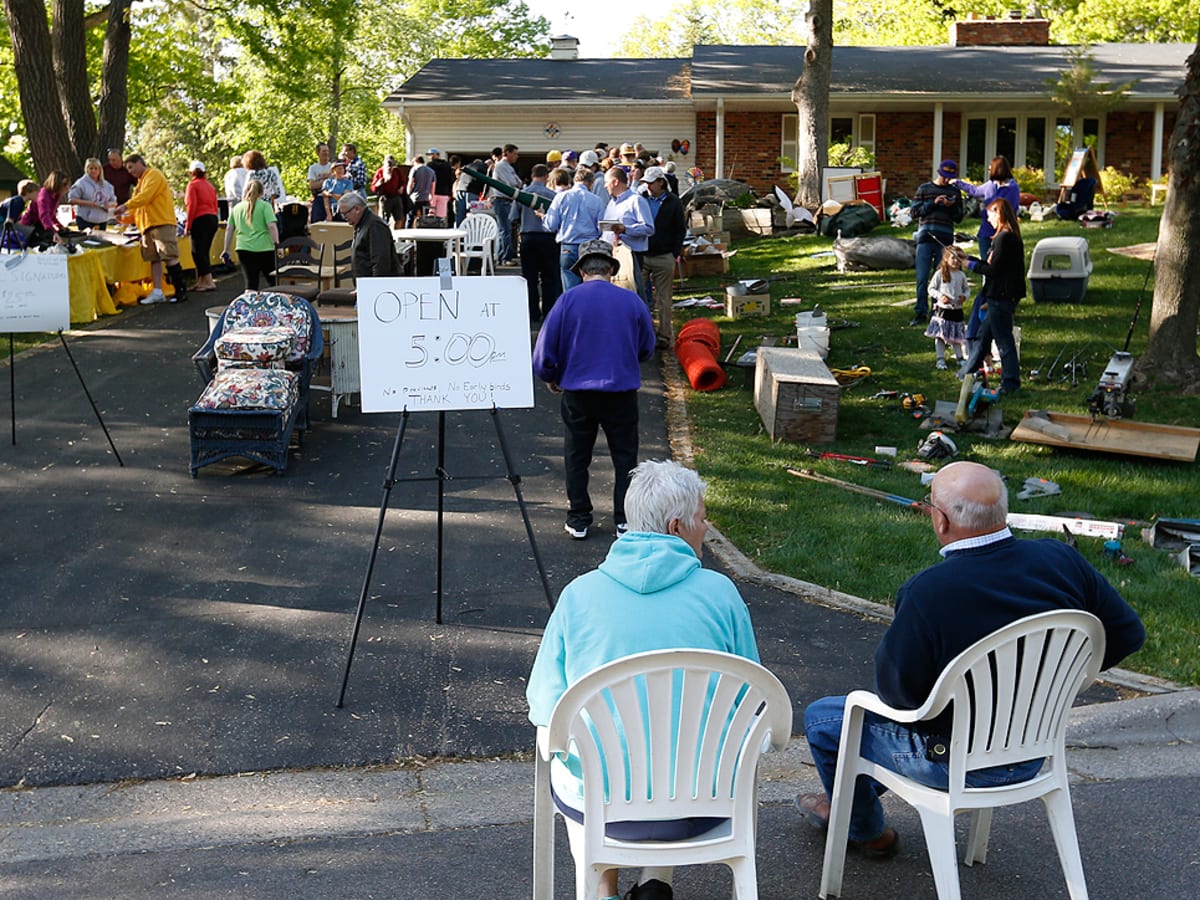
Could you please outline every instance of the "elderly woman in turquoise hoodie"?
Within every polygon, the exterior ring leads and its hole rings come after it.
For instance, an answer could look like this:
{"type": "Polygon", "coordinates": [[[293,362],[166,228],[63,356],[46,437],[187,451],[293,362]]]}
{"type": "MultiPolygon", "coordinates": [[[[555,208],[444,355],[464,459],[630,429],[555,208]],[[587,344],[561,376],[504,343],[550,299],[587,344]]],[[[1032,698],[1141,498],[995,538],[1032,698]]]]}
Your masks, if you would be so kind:
{"type": "MultiPolygon", "coordinates": [[[[695,472],[670,461],[645,461],[633,469],[625,502],[629,531],[616,539],[601,566],[577,578],[565,587],[547,623],[528,682],[529,719],[537,726],[547,726],[555,704],[569,686],[593,670],[622,657],[647,651],[675,648],[708,649],[735,654],[758,662],[758,651],[748,610],[735,585],[724,575],[701,567],[701,555],[707,526],[703,496],[705,484],[695,472]]],[[[582,789],[576,757],[551,762],[551,785],[555,803],[565,816],[582,823],[582,789]]],[[[629,832],[627,839],[684,839],[702,833],[715,825],[711,820],[690,819],[666,823],[630,823],[636,830],[654,824],[654,834],[629,832]]],[[[617,870],[610,869],[601,881],[601,899],[617,896],[617,870]]],[[[670,881],[671,869],[646,869],[641,878],[670,881]]]]}

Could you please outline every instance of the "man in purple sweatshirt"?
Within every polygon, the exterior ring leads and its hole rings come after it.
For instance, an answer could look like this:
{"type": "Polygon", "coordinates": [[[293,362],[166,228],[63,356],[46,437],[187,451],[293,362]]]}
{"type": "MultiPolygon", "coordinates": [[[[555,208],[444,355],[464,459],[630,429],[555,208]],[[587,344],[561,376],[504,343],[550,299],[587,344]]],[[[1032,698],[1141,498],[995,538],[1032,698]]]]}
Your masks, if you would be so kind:
{"type": "Polygon", "coordinates": [[[614,467],[613,518],[617,533],[626,531],[624,501],[631,469],[638,463],[638,390],[641,386],[640,363],[650,358],[655,350],[655,334],[648,308],[636,293],[610,283],[620,266],[607,242],[598,240],[583,243],[573,269],[583,282],[562,294],[549,313],[538,336],[532,359],[534,373],[556,392],[561,392],[561,413],[565,427],[564,456],[568,511],[565,529],[572,539],[585,540],[593,520],[593,508],[588,491],[589,468],[599,428],[604,430],[614,467]]]}

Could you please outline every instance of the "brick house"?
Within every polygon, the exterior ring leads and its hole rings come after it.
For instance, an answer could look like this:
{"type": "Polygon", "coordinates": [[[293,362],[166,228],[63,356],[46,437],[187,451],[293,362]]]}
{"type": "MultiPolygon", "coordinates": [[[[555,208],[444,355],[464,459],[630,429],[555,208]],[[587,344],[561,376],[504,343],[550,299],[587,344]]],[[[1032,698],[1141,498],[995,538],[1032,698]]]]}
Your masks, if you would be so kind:
{"type": "MultiPolygon", "coordinates": [[[[410,156],[433,144],[473,158],[504,142],[518,143],[526,169],[552,149],[589,149],[596,142],[640,141],[684,170],[697,165],[708,177],[737,177],[761,192],[785,183],[796,154],[797,113],[789,95],[802,65],[802,47],[695,46],[691,60],[578,60],[575,38],[556,38],[549,59],[434,60],[383,102],[408,126],[410,156]]],[[[1048,19],[972,19],[951,25],[949,44],[935,47],[834,47],[829,111],[831,139],[871,150],[892,194],[907,194],[929,178],[941,158],[958,158],[963,171],[979,178],[993,155],[1004,154],[1015,164],[1045,169],[1048,188],[1056,186],[1055,137],[1067,130],[1092,137],[1099,164],[1154,180],[1162,174],[1190,44],[1105,44],[1091,48],[1098,83],[1136,82],[1116,110],[1070,122],[1050,99],[1051,84],[1070,66],[1069,47],[1048,44],[1048,19]]]]}

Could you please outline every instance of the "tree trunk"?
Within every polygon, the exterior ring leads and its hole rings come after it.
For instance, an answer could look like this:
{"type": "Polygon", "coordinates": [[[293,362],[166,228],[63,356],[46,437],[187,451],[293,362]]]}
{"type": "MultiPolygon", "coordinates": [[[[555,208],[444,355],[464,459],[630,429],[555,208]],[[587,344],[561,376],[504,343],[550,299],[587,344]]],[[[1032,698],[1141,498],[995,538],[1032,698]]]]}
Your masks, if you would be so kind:
{"type": "Polygon", "coordinates": [[[83,160],[92,155],[96,142],[96,122],[90,94],[90,81],[87,68],[86,40],[83,0],[53,0],[53,30],[51,36],[54,68],[63,117],[75,152],[76,162],[67,172],[72,175],[83,170],[83,160]]]}
{"type": "Polygon", "coordinates": [[[330,87],[329,142],[332,158],[340,158],[341,147],[338,142],[339,138],[342,88],[342,75],[344,70],[342,66],[335,64],[330,87]]]}
{"type": "Polygon", "coordinates": [[[128,100],[128,73],[131,38],[130,12],[132,0],[111,0],[107,22],[102,64],[99,103],[99,125],[95,151],[103,159],[107,148],[124,148],[128,100]]]}
{"type": "Polygon", "coordinates": [[[1149,345],[1138,363],[1138,372],[1160,387],[1175,386],[1187,393],[1200,393],[1200,361],[1197,357],[1197,324],[1200,311],[1200,209],[1200,48],[1199,44],[1188,60],[1185,81],[1178,91],[1181,103],[1169,147],[1169,189],[1160,226],[1155,259],[1155,286],[1150,317],[1149,345]]]}
{"type": "Polygon", "coordinates": [[[821,187],[821,172],[826,166],[828,155],[828,111],[832,64],[832,0],[812,0],[806,13],[808,35],[803,70],[792,90],[792,101],[796,104],[798,113],[798,135],[796,168],[798,175],[798,191],[796,201],[800,205],[813,209],[820,205],[821,187]]]}
{"type": "Polygon", "coordinates": [[[20,101],[31,153],[38,178],[42,181],[53,169],[74,175],[78,167],[78,157],[72,144],[54,85],[56,77],[53,69],[51,39],[43,0],[3,0],[9,26],[20,101]]]}

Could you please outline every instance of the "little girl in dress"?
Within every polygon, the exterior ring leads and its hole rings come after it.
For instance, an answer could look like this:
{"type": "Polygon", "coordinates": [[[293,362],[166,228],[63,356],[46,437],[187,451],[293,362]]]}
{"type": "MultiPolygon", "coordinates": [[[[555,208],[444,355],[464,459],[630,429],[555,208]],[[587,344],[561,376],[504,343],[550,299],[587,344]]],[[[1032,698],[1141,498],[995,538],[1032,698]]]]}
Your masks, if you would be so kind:
{"type": "Polygon", "coordinates": [[[931,302],[931,315],[925,336],[935,338],[936,356],[936,369],[948,370],[945,354],[947,345],[951,345],[952,351],[958,359],[965,359],[966,335],[964,325],[963,305],[969,294],[968,280],[962,270],[960,257],[952,245],[944,249],[939,268],[930,279],[928,291],[931,302]]]}

